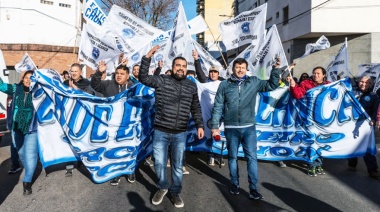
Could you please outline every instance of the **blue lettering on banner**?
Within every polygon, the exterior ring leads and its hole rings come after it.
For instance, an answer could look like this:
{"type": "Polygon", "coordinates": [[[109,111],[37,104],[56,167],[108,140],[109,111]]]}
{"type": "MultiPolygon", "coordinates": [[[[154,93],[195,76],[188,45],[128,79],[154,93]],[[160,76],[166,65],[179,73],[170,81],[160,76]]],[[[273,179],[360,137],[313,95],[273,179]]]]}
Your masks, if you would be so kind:
{"type": "Polygon", "coordinates": [[[95,105],[94,109],[94,113],[95,117],[91,132],[91,141],[94,142],[99,143],[103,143],[107,141],[108,139],[108,131],[106,130],[100,135],[98,134],[100,130],[99,129],[100,126],[103,125],[106,127],[108,127],[108,126],[107,122],[110,120],[112,115],[113,109],[112,105],[95,105]],[[103,114],[104,113],[106,113],[105,118],[106,116],[106,120],[102,120],[103,114]]]}
{"type": "Polygon", "coordinates": [[[88,126],[90,126],[90,124],[93,118],[88,108],[79,100],[76,101],[78,102],[76,102],[69,121],[68,125],[69,129],[68,136],[72,139],[76,140],[80,140],[89,130],[88,126]],[[79,116],[81,113],[85,113],[84,119],[80,119],[79,116]],[[74,131],[78,125],[80,129],[76,132],[74,132],[74,131]]]}

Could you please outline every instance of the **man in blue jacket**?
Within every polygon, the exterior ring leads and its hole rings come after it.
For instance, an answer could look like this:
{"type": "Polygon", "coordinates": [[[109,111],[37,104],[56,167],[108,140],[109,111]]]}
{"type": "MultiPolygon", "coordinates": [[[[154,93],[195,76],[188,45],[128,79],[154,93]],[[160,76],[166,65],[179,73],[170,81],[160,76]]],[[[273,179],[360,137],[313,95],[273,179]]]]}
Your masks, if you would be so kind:
{"type": "MultiPolygon", "coordinates": [[[[224,118],[225,134],[227,142],[228,156],[228,161],[230,173],[231,183],[230,193],[237,195],[239,192],[238,169],[237,160],[238,146],[242,143],[244,154],[247,160],[248,177],[250,193],[249,198],[257,200],[263,198],[257,189],[258,176],[257,165],[257,143],[255,113],[255,105],[258,92],[267,91],[271,91],[277,89],[279,85],[279,69],[273,69],[269,80],[261,80],[254,76],[250,77],[246,75],[248,63],[244,58],[237,58],[233,63],[233,73],[229,79],[221,82],[218,88],[214,103],[212,114],[212,137],[220,133],[219,128],[219,124],[222,114],[224,114],[224,118]]],[[[279,59],[277,59],[276,68],[279,66],[279,59]]]]}

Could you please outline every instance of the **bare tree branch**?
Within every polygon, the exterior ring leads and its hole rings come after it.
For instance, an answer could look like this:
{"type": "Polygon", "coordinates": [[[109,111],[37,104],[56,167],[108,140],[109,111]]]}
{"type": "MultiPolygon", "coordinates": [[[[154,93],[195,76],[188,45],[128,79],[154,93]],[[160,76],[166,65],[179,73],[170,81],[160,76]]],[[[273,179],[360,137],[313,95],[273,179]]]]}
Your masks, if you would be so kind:
{"type": "Polygon", "coordinates": [[[112,5],[115,4],[130,11],[132,13],[145,21],[155,27],[165,30],[169,29],[171,27],[174,20],[173,16],[174,17],[178,7],[178,0],[101,0],[105,6],[101,8],[106,12],[110,11],[112,5]]]}

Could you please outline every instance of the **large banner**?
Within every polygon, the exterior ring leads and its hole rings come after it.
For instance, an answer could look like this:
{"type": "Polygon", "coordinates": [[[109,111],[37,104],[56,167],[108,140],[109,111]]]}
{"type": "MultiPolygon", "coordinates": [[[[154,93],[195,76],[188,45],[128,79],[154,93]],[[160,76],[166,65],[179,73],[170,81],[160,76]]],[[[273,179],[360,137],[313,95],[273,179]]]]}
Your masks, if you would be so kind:
{"type": "MultiPolygon", "coordinates": [[[[113,97],[100,98],[69,88],[45,73],[37,72],[33,81],[33,101],[37,114],[39,124],[38,133],[40,157],[43,167],[69,161],[82,160],[92,176],[93,182],[102,183],[120,175],[133,173],[137,164],[152,152],[152,142],[154,111],[154,90],[139,84],[113,97]]],[[[308,91],[303,99],[296,100],[291,97],[287,88],[280,88],[274,91],[260,93],[256,100],[258,144],[257,148],[258,158],[265,160],[293,160],[312,161],[319,156],[326,158],[347,158],[363,156],[367,151],[374,155],[376,151],[373,129],[363,109],[350,91],[349,79],[345,79],[328,85],[317,87],[308,91]]],[[[209,127],[205,128],[205,138],[198,140],[194,122],[190,121],[188,126],[187,151],[201,151],[227,154],[226,147],[222,148],[222,143],[213,141],[209,127]]],[[[204,84],[197,83],[202,110],[203,120],[207,126],[211,117],[211,113],[215,94],[219,85],[218,81],[204,84]]],[[[241,147],[238,156],[244,156],[241,147]]]]}
{"type": "Polygon", "coordinates": [[[133,173],[137,164],[151,152],[152,132],[154,113],[154,90],[141,84],[135,86],[113,97],[105,98],[96,97],[68,87],[48,75],[38,71],[35,76],[37,81],[33,86],[33,101],[39,125],[38,130],[39,150],[43,167],[69,161],[81,160],[90,172],[94,182],[101,183],[121,175],[133,173]]]}
{"type": "Polygon", "coordinates": [[[252,10],[244,12],[233,18],[223,21],[219,25],[219,29],[221,33],[223,38],[223,42],[227,50],[233,49],[246,44],[250,44],[259,45],[262,41],[264,39],[267,7],[266,3],[252,10]]]}

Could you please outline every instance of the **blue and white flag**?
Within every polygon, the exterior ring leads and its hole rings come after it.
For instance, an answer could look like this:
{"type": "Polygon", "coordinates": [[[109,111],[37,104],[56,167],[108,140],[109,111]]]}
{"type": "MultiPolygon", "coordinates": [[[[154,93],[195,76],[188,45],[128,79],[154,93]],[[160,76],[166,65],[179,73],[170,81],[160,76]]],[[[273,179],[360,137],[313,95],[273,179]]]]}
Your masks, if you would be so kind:
{"type": "Polygon", "coordinates": [[[209,74],[209,70],[211,66],[214,66],[218,68],[220,77],[227,78],[227,72],[219,62],[218,60],[217,60],[195,40],[192,40],[192,43],[199,56],[199,59],[201,64],[202,70],[205,74],[207,77],[209,74]]]}
{"type": "Polygon", "coordinates": [[[97,2],[94,0],[86,0],[84,5],[83,14],[84,19],[88,22],[90,22],[99,25],[100,27],[105,20],[107,16],[105,14],[99,6],[97,2]]]}
{"type": "Polygon", "coordinates": [[[314,52],[326,49],[330,47],[330,43],[327,38],[323,35],[316,41],[318,42],[314,43],[311,43],[307,44],[305,48],[305,52],[303,56],[301,58],[305,57],[310,54],[314,52]]]}
{"type": "Polygon", "coordinates": [[[327,74],[327,79],[332,82],[333,82],[345,77],[349,77],[348,58],[348,47],[347,40],[346,40],[341,47],[339,51],[333,60],[328,66],[326,70],[327,74]]]}
{"type": "Polygon", "coordinates": [[[32,71],[37,70],[37,68],[36,66],[28,54],[29,53],[25,53],[23,57],[19,63],[15,64],[15,70],[20,73],[25,72],[23,71],[34,70],[32,71]]]}
{"type": "MultiPolygon", "coordinates": [[[[301,160],[310,162],[314,160],[318,157],[329,158],[349,158],[362,156],[367,152],[374,155],[376,152],[374,133],[374,129],[369,123],[368,116],[363,109],[352,93],[349,79],[346,79],[322,86],[317,87],[308,91],[303,99],[297,100],[292,98],[287,87],[280,88],[271,92],[262,92],[257,96],[256,106],[257,153],[259,159],[276,161],[281,160],[301,160]]],[[[195,128],[188,131],[194,135],[188,135],[189,140],[187,146],[187,150],[202,151],[208,151],[220,154],[222,145],[221,142],[213,141],[209,127],[205,127],[205,136],[201,141],[197,140],[195,128]]],[[[197,83],[205,126],[210,122],[213,104],[213,100],[219,84],[205,83],[197,83]]],[[[243,157],[244,154],[241,146],[239,149],[239,156],[243,157]]],[[[227,154],[226,145],[224,145],[223,154],[227,154]]]]}
{"type": "Polygon", "coordinates": [[[128,62],[127,66],[131,68],[135,65],[140,65],[142,57],[146,55],[152,48],[151,43],[148,44],[136,52],[131,56],[128,58],[128,62]]]}
{"type": "Polygon", "coordinates": [[[90,67],[94,70],[96,70],[98,66],[98,62],[104,60],[107,64],[107,62],[111,61],[121,53],[117,47],[115,43],[115,38],[109,35],[107,35],[102,38],[101,39],[98,33],[100,28],[95,25],[91,24],[84,24],[81,36],[81,40],[78,55],[78,59],[83,61],[83,63],[90,67]]]}
{"type": "Polygon", "coordinates": [[[113,5],[109,13],[107,18],[102,25],[102,32],[101,32],[103,36],[107,35],[112,35],[120,40],[120,44],[122,47],[122,53],[123,51],[128,58],[144,46],[148,44],[152,41],[159,35],[164,32],[163,31],[150,25],[130,12],[116,5],[113,5]]]}
{"type": "Polygon", "coordinates": [[[247,44],[253,44],[257,46],[261,43],[264,38],[267,8],[267,4],[266,3],[249,11],[242,12],[237,16],[233,18],[223,21],[219,25],[219,29],[223,38],[223,42],[227,50],[233,49],[247,44]]]}
{"type": "Polygon", "coordinates": [[[47,76],[38,71],[35,76],[36,81],[33,85],[33,102],[38,120],[38,130],[39,150],[43,167],[69,161],[81,160],[90,172],[94,182],[101,183],[121,175],[133,173],[137,163],[151,153],[152,131],[154,112],[154,90],[141,84],[135,86],[113,97],[103,98],[96,97],[68,87],[58,81],[47,76]]]}
{"type": "Polygon", "coordinates": [[[287,67],[288,65],[287,59],[284,51],[280,37],[278,33],[276,25],[272,25],[267,34],[264,41],[260,45],[257,50],[252,52],[247,56],[245,52],[244,56],[249,63],[253,63],[248,67],[249,71],[248,75],[256,76],[260,79],[266,80],[269,79],[272,68],[272,65],[276,63],[276,58],[279,57],[280,59],[280,67],[287,67]]]}

